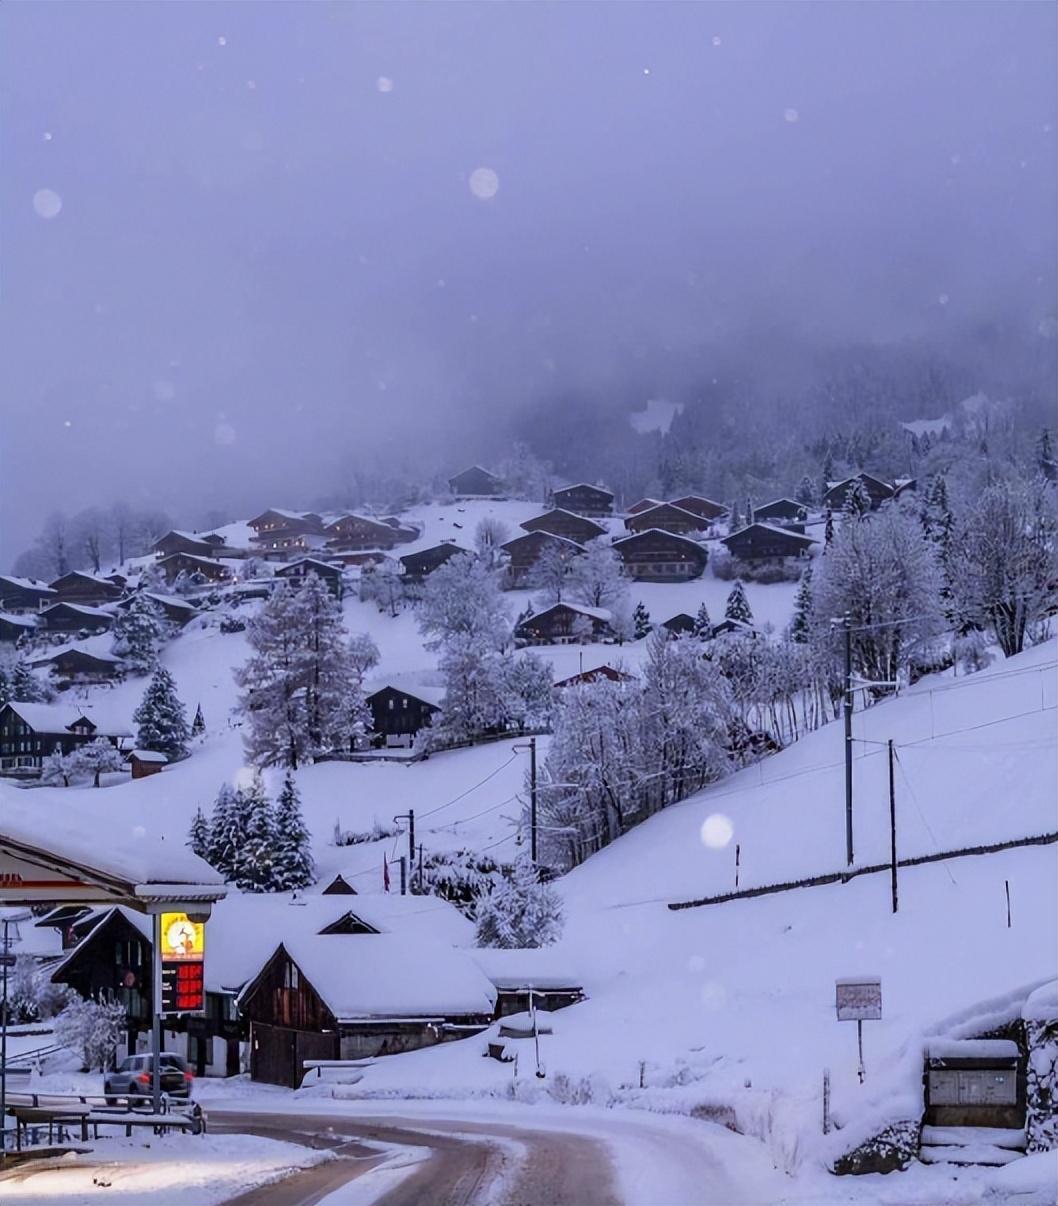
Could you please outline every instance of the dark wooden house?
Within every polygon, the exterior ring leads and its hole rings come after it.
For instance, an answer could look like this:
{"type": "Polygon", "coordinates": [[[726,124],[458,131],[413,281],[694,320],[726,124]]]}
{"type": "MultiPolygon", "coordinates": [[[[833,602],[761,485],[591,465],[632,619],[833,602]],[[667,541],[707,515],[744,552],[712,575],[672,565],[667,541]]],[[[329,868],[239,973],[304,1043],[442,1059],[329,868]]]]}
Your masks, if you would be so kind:
{"type": "Polygon", "coordinates": [[[582,545],[588,541],[606,535],[606,528],[583,516],[557,508],[522,523],[520,526],[527,532],[545,532],[551,535],[560,536],[582,545]]]}
{"type": "Polygon", "coordinates": [[[86,684],[107,682],[122,675],[124,665],[119,657],[105,653],[95,653],[73,645],[53,653],[34,657],[30,664],[35,668],[45,668],[67,681],[86,684]]]}
{"type": "Polygon", "coordinates": [[[672,505],[690,512],[711,523],[727,513],[727,508],[722,504],[710,499],[692,494],[671,500],[672,505]]]}
{"type": "Polygon", "coordinates": [[[655,529],[679,535],[695,534],[708,528],[709,521],[694,513],[671,503],[661,503],[654,507],[625,518],[625,525],[628,531],[638,533],[655,529]]]}
{"type": "Polygon", "coordinates": [[[576,603],[558,602],[516,624],[514,634],[517,641],[536,645],[582,643],[600,640],[610,635],[611,613],[605,609],[586,607],[576,603]]]}
{"type": "Polygon", "coordinates": [[[540,556],[547,547],[555,547],[564,559],[571,561],[585,550],[577,542],[539,530],[514,538],[501,546],[508,558],[506,581],[508,586],[516,589],[525,586],[540,556]]]}
{"type": "Polygon", "coordinates": [[[328,588],[335,598],[341,600],[343,591],[343,577],[341,567],[313,558],[299,558],[275,569],[275,578],[285,580],[293,587],[300,586],[310,574],[315,574],[328,588]]]}
{"type": "Polygon", "coordinates": [[[696,626],[695,619],[687,613],[678,613],[662,623],[661,627],[674,636],[693,635],[696,626]]]}
{"type": "Polygon", "coordinates": [[[530,992],[534,1008],[548,1012],[553,1012],[578,1003],[586,999],[582,978],[560,965],[549,948],[504,949],[500,948],[481,948],[473,951],[473,958],[497,991],[495,1015],[498,1019],[530,1010],[530,992]]]}
{"type": "Polygon", "coordinates": [[[695,541],[663,530],[653,529],[631,535],[614,542],[613,548],[621,558],[626,574],[633,579],[644,581],[658,581],[689,580],[701,576],[707,564],[708,556],[706,549],[695,541]]]}
{"type": "Polygon", "coordinates": [[[53,581],[50,585],[55,592],[55,602],[92,606],[97,606],[118,600],[123,592],[121,587],[105,578],[81,571],[72,571],[53,581]]]}
{"type": "Polygon", "coordinates": [[[206,557],[219,555],[225,543],[222,537],[210,539],[180,530],[170,530],[157,540],[151,548],[157,558],[161,558],[179,552],[206,557]]]}
{"type": "Polygon", "coordinates": [[[20,614],[38,612],[42,607],[57,600],[57,593],[45,583],[29,578],[20,578],[8,575],[0,575],[0,610],[10,613],[20,614]]]}
{"type": "Polygon", "coordinates": [[[99,737],[107,737],[117,748],[124,739],[132,736],[126,728],[97,721],[77,707],[11,701],[0,707],[0,768],[9,770],[40,768],[45,757],[58,750],[65,755],[99,737]]]}
{"type": "MultiPolygon", "coordinates": [[[[179,596],[168,595],[143,590],[142,595],[153,603],[165,618],[169,622],[182,625],[198,615],[198,609],[189,601],[179,596]]],[[[118,609],[125,610],[130,606],[137,594],[133,594],[120,601],[117,605],[118,609]]]]}
{"type": "Polygon", "coordinates": [[[159,751],[142,749],[133,749],[126,757],[131,773],[131,779],[137,780],[161,773],[168,760],[167,756],[159,751]]]}
{"type": "Polygon", "coordinates": [[[556,689],[561,689],[589,684],[603,680],[614,682],[630,682],[636,676],[609,665],[601,665],[557,681],[552,685],[556,689]]]}
{"type": "Polygon", "coordinates": [[[405,584],[411,586],[420,585],[428,575],[454,557],[463,554],[473,555],[467,550],[455,544],[446,542],[424,550],[403,555],[399,558],[403,571],[405,584]]]}
{"type": "Polygon", "coordinates": [[[78,924],[88,917],[92,918],[89,929],[93,928],[98,919],[89,906],[76,904],[65,904],[54,907],[33,922],[36,928],[52,928],[59,935],[63,952],[70,950],[81,940],[85,932],[78,924]]]}
{"type": "Polygon", "coordinates": [[[806,557],[812,544],[817,543],[814,539],[792,529],[760,523],[753,523],[725,537],[721,541],[735,559],[750,565],[781,564],[789,559],[806,557]]]}
{"type": "Polygon", "coordinates": [[[807,508],[802,504],[787,498],[780,498],[753,509],[753,521],[785,527],[802,532],[807,518],[807,508]]]}
{"type": "Polygon", "coordinates": [[[247,522],[254,533],[252,540],[255,550],[265,555],[272,554],[281,555],[291,551],[309,551],[325,543],[323,517],[313,512],[299,512],[270,508],[247,522]]]}
{"type": "Polygon", "coordinates": [[[434,688],[419,685],[406,687],[400,685],[386,684],[365,697],[372,714],[372,742],[379,747],[409,747],[420,730],[430,724],[433,716],[439,712],[444,692],[442,687],[434,688]]]}
{"type": "Polygon", "coordinates": [[[554,490],[552,496],[552,504],[555,508],[590,517],[606,517],[613,515],[614,493],[602,487],[585,483],[579,483],[554,490]]]}
{"type": "Polygon", "coordinates": [[[32,634],[38,627],[37,619],[33,614],[11,613],[0,612],[0,642],[16,642],[22,637],[32,634]]]}
{"type": "Polygon", "coordinates": [[[110,630],[114,623],[113,613],[91,606],[62,602],[53,604],[40,613],[39,626],[45,631],[58,633],[87,631],[98,632],[110,630]]]}
{"type": "Polygon", "coordinates": [[[633,504],[626,508],[625,515],[635,515],[660,505],[663,500],[648,497],[644,497],[633,504]]]}
{"type": "Polygon", "coordinates": [[[823,500],[823,508],[839,512],[844,506],[849,492],[857,481],[861,482],[870,501],[871,509],[875,510],[884,503],[894,499],[906,491],[915,489],[916,483],[914,479],[900,479],[890,482],[864,471],[837,482],[829,482],[823,500]]]}
{"type": "Polygon", "coordinates": [[[493,1019],[497,990],[466,953],[439,943],[410,942],[391,934],[351,935],[339,933],[304,936],[280,944],[238,996],[239,1011],[249,1020],[251,1079],[297,1088],[305,1073],[304,1060],[373,1058],[413,1050],[480,1033],[493,1019]]]}
{"type": "Polygon", "coordinates": [[[457,474],[449,479],[449,488],[456,497],[487,497],[501,495],[504,485],[499,477],[483,468],[475,465],[457,474]]]}
{"type": "Polygon", "coordinates": [[[185,553],[175,553],[160,560],[158,564],[170,585],[183,573],[192,576],[199,574],[209,583],[218,583],[231,580],[232,576],[230,569],[220,561],[185,553]]]}
{"type": "Polygon", "coordinates": [[[378,549],[388,549],[399,543],[416,538],[411,530],[394,526],[382,520],[362,515],[346,514],[333,521],[323,530],[330,548],[343,551],[378,549]]]}

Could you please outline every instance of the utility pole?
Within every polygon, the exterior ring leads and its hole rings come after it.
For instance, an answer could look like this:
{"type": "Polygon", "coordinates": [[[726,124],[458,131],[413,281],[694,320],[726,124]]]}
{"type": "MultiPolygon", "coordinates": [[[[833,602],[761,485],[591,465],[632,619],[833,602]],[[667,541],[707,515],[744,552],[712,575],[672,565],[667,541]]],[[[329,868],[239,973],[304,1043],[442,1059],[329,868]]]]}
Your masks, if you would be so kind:
{"type": "Polygon", "coordinates": [[[896,839],[896,809],[894,764],[895,756],[893,739],[888,739],[889,802],[890,808],[891,850],[891,878],[892,912],[897,914],[898,908],[898,869],[896,839]]]}
{"type": "Polygon", "coordinates": [[[845,761],[846,842],[847,864],[851,866],[854,860],[853,831],[853,745],[852,726],[853,706],[851,617],[847,611],[843,618],[844,640],[845,684],[844,707],[845,761]]]}
{"type": "Polygon", "coordinates": [[[6,1070],[8,1014],[8,977],[9,963],[13,961],[10,951],[10,942],[9,933],[10,919],[5,918],[2,922],[3,931],[2,946],[2,998],[0,998],[0,1160],[6,1162],[7,1149],[6,1142],[6,1070]]]}
{"type": "Polygon", "coordinates": [[[530,748],[530,819],[531,841],[531,858],[535,866],[538,860],[537,813],[538,806],[537,779],[537,763],[536,740],[535,736],[530,738],[529,744],[530,748]]]}
{"type": "Polygon", "coordinates": [[[421,895],[423,888],[423,846],[420,842],[418,850],[417,888],[421,895]]]}
{"type": "MultiPolygon", "coordinates": [[[[393,819],[394,823],[398,823],[407,819],[409,825],[408,834],[409,841],[408,846],[408,874],[413,874],[416,860],[415,829],[415,815],[413,809],[409,809],[408,813],[395,815],[393,819]]],[[[403,885],[404,881],[402,878],[402,894],[404,894],[403,885]]]]}
{"type": "Polygon", "coordinates": [[[400,893],[402,896],[407,895],[407,861],[406,856],[401,855],[399,860],[400,866],[400,893]]]}
{"type": "Polygon", "coordinates": [[[152,955],[152,1112],[157,1115],[161,1113],[161,1064],[162,1034],[161,1030],[162,998],[162,919],[160,913],[155,913],[152,918],[153,946],[152,955]]]}

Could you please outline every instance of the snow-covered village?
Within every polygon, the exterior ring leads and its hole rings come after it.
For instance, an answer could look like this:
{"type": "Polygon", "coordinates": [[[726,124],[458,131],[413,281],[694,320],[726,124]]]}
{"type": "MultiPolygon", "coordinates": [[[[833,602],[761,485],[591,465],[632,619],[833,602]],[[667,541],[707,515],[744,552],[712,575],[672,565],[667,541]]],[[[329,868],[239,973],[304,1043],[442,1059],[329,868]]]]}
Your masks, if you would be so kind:
{"type": "Polygon", "coordinates": [[[0,12],[5,140],[0,578],[0,1204],[23,1206],[1053,1206],[1058,1198],[1058,304],[1056,300],[1058,11],[1019,0],[962,5],[348,3],[315,5],[17,5],[0,12]]]}

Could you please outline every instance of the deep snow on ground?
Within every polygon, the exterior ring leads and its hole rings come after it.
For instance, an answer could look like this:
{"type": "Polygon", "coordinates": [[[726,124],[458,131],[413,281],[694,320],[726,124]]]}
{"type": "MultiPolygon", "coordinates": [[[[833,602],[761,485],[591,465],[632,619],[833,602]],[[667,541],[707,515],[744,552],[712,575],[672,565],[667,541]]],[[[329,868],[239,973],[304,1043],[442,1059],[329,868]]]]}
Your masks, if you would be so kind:
{"type": "Polygon", "coordinates": [[[92,1141],[90,1155],[63,1157],[47,1167],[29,1166],[0,1180],[0,1200],[6,1205],[32,1202],[34,1206],[80,1206],[107,1200],[125,1206],[140,1206],[149,1201],[154,1206],[214,1206],[248,1188],[281,1179],[290,1172],[331,1158],[328,1153],[285,1142],[248,1135],[223,1135],[185,1136],[176,1134],[165,1136],[110,1137],[92,1141]]]}

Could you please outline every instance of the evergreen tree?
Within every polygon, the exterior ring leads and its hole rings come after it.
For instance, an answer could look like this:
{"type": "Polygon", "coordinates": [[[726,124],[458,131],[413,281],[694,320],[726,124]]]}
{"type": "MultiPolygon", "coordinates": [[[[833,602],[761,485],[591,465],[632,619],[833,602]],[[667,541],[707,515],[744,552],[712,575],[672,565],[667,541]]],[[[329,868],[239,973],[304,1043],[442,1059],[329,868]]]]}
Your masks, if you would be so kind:
{"type": "Polygon", "coordinates": [[[812,591],[811,587],[812,573],[812,566],[810,562],[806,566],[801,576],[794,604],[794,614],[790,623],[789,632],[790,639],[799,644],[805,644],[809,641],[810,621],[812,606],[812,591]]]}
{"type": "Polygon", "coordinates": [[[516,859],[509,877],[478,902],[476,943],[480,947],[522,948],[547,946],[557,941],[561,934],[563,918],[560,896],[551,885],[540,882],[537,868],[527,855],[523,854],[516,859]]]}
{"type": "Polygon", "coordinates": [[[695,618],[693,634],[699,640],[707,640],[711,638],[712,632],[712,624],[706,604],[704,601],[699,606],[695,618]]]}
{"type": "Polygon", "coordinates": [[[1043,474],[1052,480],[1055,469],[1055,459],[1054,450],[1049,430],[1045,426],[1041,431],[1036,442],[1036,453],[1037,465],[1043,474]]]}
{"type": "Polygon", "coordinates": [[[317,575],[309,573],[298,592],[296,610],[306,646],[304,659],[306,727],[309,753],[314,757],[320,754],[346,750],[363,738],[370,726],[370,716],[364,701],[359,674],[353,670],[350,651],[339,605],[325,583],[317,575]]]}
{"type": "Polygon", "coordinates": [[[825,522],[824,531],[825,541],[824,552],[832,544],[834,536],[834,528],[833,513],[831,509],[827,508],[825,516],[825,522]]]}
{"type": "Polygon", "coordinates": [[[208,859],[210,843],[210,825],[200,806],[196,811],[189,830],[187,844],[193,853],[204,859],[208,859]]]}
{"type": "Polygon", "coordinates": [[[135,674],[149,674],[156,668],[158,659],[158,647],[164,631],[164,620],[156,603],[143,593],[137,593],[118,616],[113,626],[114,652],[123,659],[127,667],[135,674]]]}
{"type": "Polygon", "coordinates": [[[749,624],[753,623],[753,616],[743,583],[740,579],[735,581],[727,600],[725,608],[725,618],[749,624]]]}
{"type": "Polygon", "coordinates": [[[202,708],[200,703],[196,706],[196,711],[191,728],[191,737],[201,737],[205,735],[206,729],[202,708]]]}
{"type": "Polygon", "coordinates": [[[647,636],[652,629],[652,626],[649,612],[642,601],[638,601],[636,605],[633,614],[633,618],[634,634],[633,639],[638,640],[647,636]]]}
{"type": "Polygon", "coordinates": [[[733,533],[739,530],[743,527],[743,519],[737,502],[734,502],[730,508],[729,517],[729,532],[733,533]]]}
{"type": "Polygon", "coordinates": [[[843,514],[846,519],[859,520],[871,513],[871,501],[862,478],[856,478],[848,488],[842,508],[843,514]]]}
{"type": "Polygon", "coordinates": [[[138,724],[137,744],[139,748],[157,751],[165,754],[172,760],[184,757],[188,751],[189,732],[184,707],[177,695],[175,683],[170,673],[165,669],[160,667],[155,670],[141,702],[133,714],[133,719],[138,724]]]}
{"type": "Polygon", "coordinates": [[[276,890],[278,883],[276,815],[260,774],[255,774],[250,784],[239,792],[236,798],[242,842],[236,854],[234,870],[234,883],[241,890],[251,892],[264,892],[276,890]]]}
{"type": "Polygon", "coordinates": [[[945,478],[941,475],[936,475],[930,479],[925,490],[920,514],[922,523],[927,537],[943,548],[949,543],[952,525],[952,517],[949,505],[945,478]]]}
{"type": "Polygon", "coordinates": [[[229,881],[234,878],[239,854],[244,838],[243,823],[244,809],[240,791],[225,782],[219,790],[213,806],[204,858],[229,881]]]}
{"type": "Polygon", "coordinates": [[[21,657],[0,652],[0,706],[9,701],[28,703],[33,702],[45,702],[52,698],[53,693],[49,686],[35,675],[21,657]]]}
{"type": "Polygon", "coordinates": [[[288,771],[276,804],[274,823],[275,828],[274,889],[284,891],[306,888],[316,881],[316,871],[311,849],[311,836],[305,824],[301,810],[299,794],[292,774],[288,771]]]}
{"type": "Polygon", "coordinates": [[[813,507],[816,502],[816,493],[815,488],[810,477],[806,474],[801,479],[795,492],[795,501],[807,508],[813,507]]]}
{"type": "Polygon", "coordinates": [[[833,457],[829,447],[825,455],[821,469],[820,486],[820,499],[825,499],[830,483],[834,478],[835,469],[833,457]]]}

